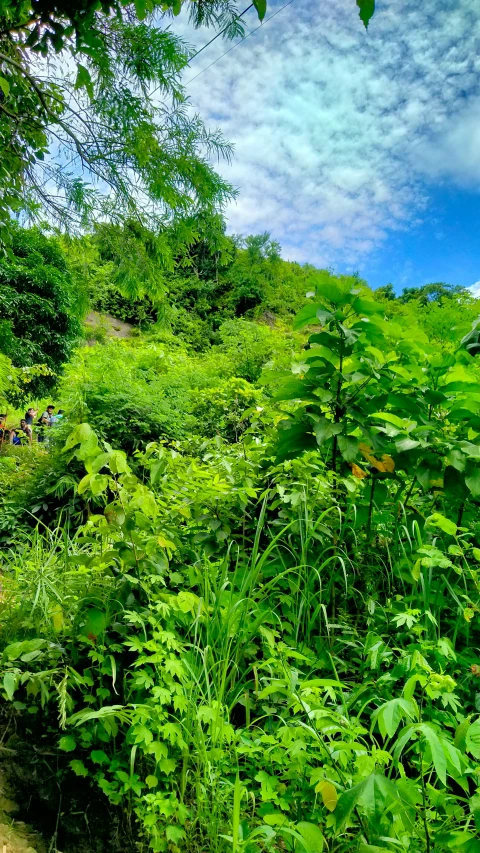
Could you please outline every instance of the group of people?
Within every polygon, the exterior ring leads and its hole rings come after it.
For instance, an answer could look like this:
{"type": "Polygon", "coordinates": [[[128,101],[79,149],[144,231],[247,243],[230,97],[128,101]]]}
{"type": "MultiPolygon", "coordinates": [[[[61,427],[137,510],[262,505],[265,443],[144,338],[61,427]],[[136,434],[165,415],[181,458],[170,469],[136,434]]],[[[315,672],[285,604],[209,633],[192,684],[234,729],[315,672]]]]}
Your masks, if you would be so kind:
{"type": "Polygon", "coordinates": [[[24,418],[20,419],[19,426],[7,427],[7,414],[0,414],[0,445],[8,443],[14,445],[31,444],[34,438],[40,443],[45,443],[47,440],[47,430],[56,424],[64,415],[62,408],[55,415],[55,406],[51,403],[40,416],[37,421],[38,410],[32,407],[28,408],[24,418]]]}

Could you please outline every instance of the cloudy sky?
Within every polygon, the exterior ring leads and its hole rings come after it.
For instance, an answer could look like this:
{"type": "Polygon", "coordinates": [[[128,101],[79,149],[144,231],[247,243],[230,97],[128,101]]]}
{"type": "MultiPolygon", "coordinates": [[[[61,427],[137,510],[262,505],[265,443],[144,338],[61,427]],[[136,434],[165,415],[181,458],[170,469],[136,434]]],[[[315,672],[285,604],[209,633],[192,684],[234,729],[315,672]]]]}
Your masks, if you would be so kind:
{"type": "MultiPolygon", "coordinates": [[[[267,18],[261,28],[221,59],[232,44],[219,39],[193,61],[183,76],[192,104],[210,126],[218,126],[235,146],[234,163],[219,168],[240,191],[238,200],[228,208],[229,231],[253,234],[267,229],[281,243],[285,258],[332,266],[341,271],[358,270],[375,287],[391,281],[397,289],[440,279],[469,286],[480,280],[480,8],[476,0],[380,0],[367,33],[363,28],[354,0],[295,0],[269,20],[287,0],[269,0],[267,18]]],[[[173,28],[199,48],[212,37],[212,31],[190,31],[185,21],[176,20],[173,28]]],[[[248,30],[259,26],[253,9],[244,17],[248,30]]]]}

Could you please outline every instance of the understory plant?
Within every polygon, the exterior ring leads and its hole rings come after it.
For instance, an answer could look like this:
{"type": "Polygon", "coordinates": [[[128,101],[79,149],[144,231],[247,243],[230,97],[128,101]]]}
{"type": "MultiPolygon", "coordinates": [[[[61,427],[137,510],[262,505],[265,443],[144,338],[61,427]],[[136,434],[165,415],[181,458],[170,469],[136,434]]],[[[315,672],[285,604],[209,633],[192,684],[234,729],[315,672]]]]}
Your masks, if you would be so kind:
{"type": "MultiPolygon", "coordinates": [[[[371,295],[356,280],[327,278],[316,281],[316,293],[297,321],[316,326],[290,375],[272,368],[262,379],[267,390],[259,401],[245,382],[235,379],[237,399],[244,392],[249,421],[227,443],[221,436],[188,442],[152,441],[129,457],[83,422],[71,427],[63,452],[69,464],[83,467],[75,498],[84,502],[85,512],[79,529],[35,531],[20,536],[3,557],[1,610],[2,694],[18,728],[34,718],[56,757],[59,786],[72,773],[89,780],[104,797],[133,819],[139,848],[160,851],[355,853],[480,852],[480,656],[479,651],[480,547],[477,517],[480,387],[475,357],[462,347],[446,354],[433,350],[417,331],[386,320],[371,295]]],[[[221,393],[214,394],[216,412],[225,408],[221,393]]]]}

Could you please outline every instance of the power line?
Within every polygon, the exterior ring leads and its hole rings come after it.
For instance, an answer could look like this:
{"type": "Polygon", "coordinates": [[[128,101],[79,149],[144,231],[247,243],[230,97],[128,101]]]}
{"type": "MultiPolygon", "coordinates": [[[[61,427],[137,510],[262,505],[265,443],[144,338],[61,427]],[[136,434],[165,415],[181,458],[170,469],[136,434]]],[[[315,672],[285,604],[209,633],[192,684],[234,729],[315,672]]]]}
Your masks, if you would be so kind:
{"type": "Polygon", "coordinates": [[[235,17],[233,21],[229,23],[221,30],[208,42],[204,45],[195,53],[190,57],[187,64],[188,64],[201,53],[207,48],[218,38],[226,32],[229,28],[235,21],[239,21],[249,10],[253,8],[254,4],[252,2],[241,14],[235,17]]]}
{"type": "MultiPolygon", "coordinates": [[[[242,13],[234,17],[234,19],[227,24],[208,42],[204,45],[189,58],[186,64],[187,67],[193,59],[194,59],[213,43],[217,39],[225,33],[233,23],[240,21],[247,12],[254,7],[254,3],[252,3],[247,7],[246,7],[242,13]]],[[[150,96],[151,97],[162,87],[159,84],[152,92],[150,96]]]]}
{"type": "MultiPolygon", "coordinates": [[[[262,27],[263,27],[286,8],[293,3],[293,0],[289,0],[286,4],[279,9],[254,29],[244,36],[239,41],[226,51],[209,65],[185,83],[186,87],[214,65],[238,46],[262,27]]],[[[206,44],[195,56],[208,46],[206,44]]],[[[210,41],[214,41],[216,37],[210,41]]]]}

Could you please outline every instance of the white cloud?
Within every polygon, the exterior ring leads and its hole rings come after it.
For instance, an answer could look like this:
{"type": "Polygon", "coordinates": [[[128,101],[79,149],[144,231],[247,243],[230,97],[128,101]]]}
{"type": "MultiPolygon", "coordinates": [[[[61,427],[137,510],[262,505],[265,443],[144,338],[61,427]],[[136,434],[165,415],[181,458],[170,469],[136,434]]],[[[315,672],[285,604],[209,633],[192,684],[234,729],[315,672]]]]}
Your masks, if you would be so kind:
{"type": "MultiPolygon", "coordinates": [[[[230,231],[248,233],[268,230],[281,242],[288,257],[335,265],[346,263],[352,265],[379,246],[391,230],[408,227],[422,215],[425,204],[424,178],[446,178],[480,184],[480,102],[471,97],[477,83],[480,59],[476,56],[480,25],[476,0],[443,0],[440,10],[438,0],[387,0],[379,4],[367,34],[359,20],[354,0],[317,4],[307,0],[296,0],[285,10],[187,86],[193,105],[209,125],[220,125],[225,137],[235,143],[236,150],[232,166],[222,165],[220,170],[241,191],[238,199],[228,210],[230,231]]],[[[195,60],[185,75],[185,82],[194,77],[230,47],[219,39],[195,60]]],[[[192,33],[181,20],[174,27],[200,46],[212,33],[192,33]]],[[[285,2],[276,0],[269,4],[269,15],[285,2]]],[[[257,26],[253,14],[249,12],[248,27],[257,26]]]]}
{"type": "Polygon", "coordinates": [[[480,281],[476,281],[469,289],[470,291],[475,298],[480,298],[480,281]]]}
{"type": "Polygon", "coordinates": [[[444,176],[451,178],[457,183],[477,190],[480,189],[480,99],[473,97],[466,102],[462,100],[460,107],[457,112],[447,116],[431,139],[426,140],[418,149],[419,160],[425,172],[433,177],[444,176]]]}

